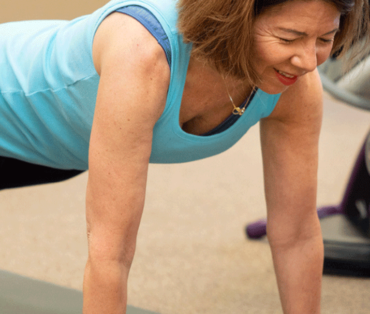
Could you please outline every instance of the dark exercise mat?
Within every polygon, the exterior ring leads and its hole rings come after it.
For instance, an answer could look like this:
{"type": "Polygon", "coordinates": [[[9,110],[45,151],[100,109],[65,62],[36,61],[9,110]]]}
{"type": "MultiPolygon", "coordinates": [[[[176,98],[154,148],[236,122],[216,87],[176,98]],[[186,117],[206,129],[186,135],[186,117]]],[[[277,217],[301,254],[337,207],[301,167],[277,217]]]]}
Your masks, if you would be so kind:
{"type": "MultiPolygon", "coordinates": [[[[67,288],[17,275],[9,272],[0,270],[0,314],[82,314],[82,292],[77,290],[67,288]]],[[[127,308],[127,314],[157,314],[153,312],[129,306],[127,308]]]]}
{"type": "Polygon", "coordinates": [[[325,252],[324,273],[329,274],[340,275],[357,276],[370,277],[370,238],[364,235],[359,229],[355,227],[345,215],[337,214],[320,220],[323,235],[325,252]]]}

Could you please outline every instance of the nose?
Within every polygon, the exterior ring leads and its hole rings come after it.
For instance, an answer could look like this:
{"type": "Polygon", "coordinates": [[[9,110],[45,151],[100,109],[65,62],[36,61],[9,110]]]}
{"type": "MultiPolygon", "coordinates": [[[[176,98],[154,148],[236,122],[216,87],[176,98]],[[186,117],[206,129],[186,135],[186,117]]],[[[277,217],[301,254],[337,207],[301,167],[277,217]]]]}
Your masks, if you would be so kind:
{"type": "Polygon", "coordinates": [[[307,45],[302,45],[295,53],[291,59],[291,64],[305,71],[306,72],[310,72],[315,70],[317,66],[317,49],[316,44],[305,44],[307,45]]]}

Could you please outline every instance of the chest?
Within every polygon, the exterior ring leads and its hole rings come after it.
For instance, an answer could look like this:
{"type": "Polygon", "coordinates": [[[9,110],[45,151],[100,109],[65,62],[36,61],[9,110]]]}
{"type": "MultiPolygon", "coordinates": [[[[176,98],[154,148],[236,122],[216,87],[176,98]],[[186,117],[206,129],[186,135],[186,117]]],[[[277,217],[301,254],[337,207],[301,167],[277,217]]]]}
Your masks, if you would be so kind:
{"type": "Polygon", "coordinates": [[[234,88],[232,89],[233,97],[232,96],[233,102],[230,100],[229,93],[224,83],[225,82],[212,84],[204,83],[196,83],[187,81],[185,85],[183,96],[181,103],[179,119],[179,125],[185,132],[196,135],[200,135],[208,132],[218,126],[232,114],[234,108],[233,103],[239,107],[248,97],[252,89],[234,88]]]}

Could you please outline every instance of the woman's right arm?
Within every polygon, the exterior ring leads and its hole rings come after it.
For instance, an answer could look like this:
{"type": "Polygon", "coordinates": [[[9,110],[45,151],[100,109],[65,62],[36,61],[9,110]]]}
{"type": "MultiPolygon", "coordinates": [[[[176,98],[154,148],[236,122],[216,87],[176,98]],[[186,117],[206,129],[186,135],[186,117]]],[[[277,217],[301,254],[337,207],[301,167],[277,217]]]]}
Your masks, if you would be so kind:
{"type": "Polygon", "coordinates": [[[146,29],[134,19],[119,13],[114,13],[104,20],[95,36],[93,52],[95,65],[100,77],[100,81],[90,142],[89,159],[89,176],[87,189],[86,208],[88,240],[88,258],[84,279],[84,314],[121,314],[126,312],[127,292],[127,280],[135,249],[137,233],[144,204],[147,172],[151,148],[153,128],[164,109],[166,100],[170,74],[165,55],[162,49],[146,29]]]}

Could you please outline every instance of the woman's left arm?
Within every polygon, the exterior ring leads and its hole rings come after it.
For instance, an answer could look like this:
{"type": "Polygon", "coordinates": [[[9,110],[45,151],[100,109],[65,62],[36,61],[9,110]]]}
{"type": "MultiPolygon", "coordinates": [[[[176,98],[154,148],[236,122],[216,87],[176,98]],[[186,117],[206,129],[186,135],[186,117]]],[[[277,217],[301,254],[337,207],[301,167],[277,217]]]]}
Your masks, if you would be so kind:
{"type": "Polygon", "coordinates": [[[261,120],[261,136],[264,170],[266,203],[268,213],[267,234],[271,249],[282,306],[285,314],[320,314],[321,281],[323,266],[323,244],[320,225],[316,209],[317,172],[318,164],[318,145],[322,116],[322,89],[318,73],[315,71],[302,77],[281,96],[276,107],[270,116],[261,120]]]}

